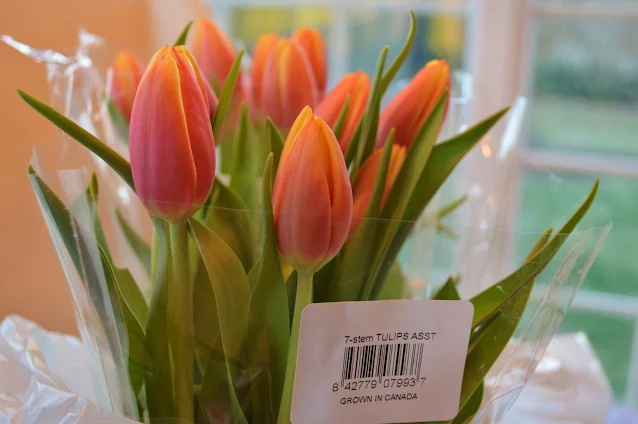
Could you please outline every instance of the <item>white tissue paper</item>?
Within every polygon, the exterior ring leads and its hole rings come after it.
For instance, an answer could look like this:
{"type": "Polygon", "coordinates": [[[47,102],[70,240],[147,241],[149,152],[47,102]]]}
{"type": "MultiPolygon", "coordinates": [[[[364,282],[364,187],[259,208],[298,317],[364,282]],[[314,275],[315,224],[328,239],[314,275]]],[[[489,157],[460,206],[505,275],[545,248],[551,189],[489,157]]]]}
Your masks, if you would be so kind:
{"type": "Polygon", "coordinates": [[[47,332],[37,325],[19,316],[8,316],[0,326],[0,424],[95,424],[99,423],[132,424],[136,422],[116,415],[98,405],[93,388],[88,377],[86,356],[81,341],[76,337],[47,332]]]}

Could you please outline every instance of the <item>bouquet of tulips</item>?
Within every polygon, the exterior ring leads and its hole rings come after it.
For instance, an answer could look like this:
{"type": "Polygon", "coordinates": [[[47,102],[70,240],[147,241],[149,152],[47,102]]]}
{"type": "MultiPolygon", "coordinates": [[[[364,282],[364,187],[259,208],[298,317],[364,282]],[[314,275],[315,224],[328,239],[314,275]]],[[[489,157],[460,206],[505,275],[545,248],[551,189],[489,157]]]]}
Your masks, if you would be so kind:
{"type": "MultiPolygon", "coordinates": [[[[304,27],[287,39],[265,34],[255,45],[249,70],[229,38],[212,22],[201,19],[193,25],[191,49],[186,47],[190,23],[173,46],[161,47],[144,70],[130,53],[122,53],[114,60],[112,83],[104,96],[114,124],[129,148],[122,154],[50,106],[19,89],[19,94],[29,105],[100,158],[128,185],[145,207],[153,224],[152,243],[146,244],[139,230],[122,219],[118,222],[151,281],[150,301],[128,270],[117,265],[106,241],[97,206],[98,180],[93,177],[85,190],[85,205],[92,218],[88,223],[77,219],[80,201],[65,204],[32,167],[29,171],[38,200],[88,292],[97,279],[105,280],[109,314],[125,327],[126,343],[109,345],[126,357],[132,408],[131,418],[148,422],[171,418],[176,422],[289,423],[302,309],[312,302],[373,301],[411,296],[396,258],[415,228],[415,223],[456,165],[508,111],[502,110],[446,141],[437,140],[449,104],[450,68],[444,60],[430,61],[382,111],[381,100],[414,44],[416,22],[413,13],[406,43],[391,63],[387,64],[388,47],[382,49],[372,78],[361,71],[346,75],[327,95],[326,49],[319,31],[304,27]],[[99,260],[90,257],[89,251],[99,251],[99,260]]],[[[520,268],[470,300],[475,309],[457,417],[451,423],[470,422],[482,404],[484,378],[517,328],[535,279],[563,245],[594,200],[597,182],[588,197],[560,230],[544,232],[520,268]]],[[[433,296],[436,300],[459,300],[455,277],[450,277],[433,296]]]]}

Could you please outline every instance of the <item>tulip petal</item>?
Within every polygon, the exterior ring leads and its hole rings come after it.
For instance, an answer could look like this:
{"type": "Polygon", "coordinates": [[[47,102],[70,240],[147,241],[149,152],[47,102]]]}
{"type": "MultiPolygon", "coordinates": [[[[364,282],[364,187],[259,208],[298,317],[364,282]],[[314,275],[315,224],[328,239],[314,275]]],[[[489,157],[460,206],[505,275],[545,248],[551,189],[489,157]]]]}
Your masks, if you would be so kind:
{"type": "Polygon", "coordinates": [[[279,249],[288,262],[297,269],[315,269],[325,256],[330,244],[331,209],[329,188],[322,167],[317,165],[317,154],[321,148],[315,122],[310,119],[298,135],[302,141],[295,144],[290,151],[286,161],[281,163],[277,175],[273,204],[279,249]],[[288,177],[282,180],[280,175],[288,177]]]}
{"type": "Polygon", "coordinates": [[[252,57],[253,61],[251,73],[252,83],[252,90],[254,106],[257,108],[261,108],[261,93],[264,70],[267,59],[276,47],[279,37],[272,33],[261,35],[257,41],[254,48],[252,57]]]}
{"type": "Polygon", "coordinates": [[[348,174],[343,154],[335,137],[328,125],[320,118],[315,118],[319,129],[319,137],[325,146],[322,150],[327,152],[328,167],[327,170],[327,181],[330,189],[331,213],[331,224],[330,245],[321,265],[322,266],[334,258],[343,245],[348,234],[349,229],[352,217],[353,203],[352,191],[348,174]]]}
{"type": "Polygon", "coordinates": [[[195,186],[196,180],[196,171],[187,137],[187,127],[185,114],[181,99],[180,77],[176,60],[170,51],[162,50],[156,56],[147,72],[142,79],[134,104],[130,130],[131,140],[138,140],[131,144],[131,163],[137,194],[150,212],[156,215],[171,217],[177,217],[184,213],[184,205],[189,209],[193,196],[192,191],[183,188],[195,186]],[[163,142],[150,144],[150,140],[160,140],[163,142]],[[169,178],[159,178],[162,174],[170,176],[169,178]]]}
{"type": "Polygon", "coordinates": [[[282,39],[278,42],[274,52],[268,56],[264,70],[261,98],[261,104],[264,113],[271,118],[276,125],[282,128],[290,128],[294,121],[305,106],[314,107],[318,101],[319,96],[313,73],[307,58],[297,43],[289,40],[282,39]]]}
{"type": "Polygon", "coordinates": [[[204,205],[211,191],[215,175],[215,145],[210,141],[214,139],[208,114],[200,113],[208,106],[201,88],[202,81],[197,79],[195,75],[197,71],[187,59],[178,56],[178,64],[180,68],[182,101],[185,115],[192,157],[196,171],[196,185],[192,202],[196,209],[204,205]]]}
{"type": "Polygon", "coordinates": [[[191,64],[172,47],[168,46],[157,52],[141,81],[133,107],[130,130],[130,152],[133,177],[139,198],[151,214],[170,221],[185,219],[205,201],[211,189],[215,170],[214,145],[205,98],[191,64]]]}
{"type": "Polygon", "coordinates": [[[327,65],[327,53],[322,34],[317,29],[306,27],[302,27],[292,35],[291,39],[297,42],[304,52],[310,63],[320,96],[324,95],[327,85],[327,76],[328,72],[327,65]]]}
{"type": "Polygon", "coordinates": [[[135,56],[131,52],[125,51],[120,51],[114,60],[112,67],[112,71],[109,90],[109,98],[113,103],[124,118],[129,122],[136,92],[142,76],[142,68],[135,56]]]}
{"type": "Polygon", "coordinates": [[[232,65],[237,52],[230,38],[212,21],[205,19],[199,19],[194,23],[193,40],[193,54],[201,68],[207,81],[212,81],[213,76],[217,80],[220,85],[223,85],[232,65]]]}
{"type": "Polygon", "coordinates": [[[436,105],[438,101],[449,86],[450,69],[448,64],[444,61],[433,60],[429,62],[396,97],[392,100],[381,114],[376,144],[377,148],[381,147],[393,127],[396,132],[395,143],[404,146],[410,146],[419,130],[436,105]]]}

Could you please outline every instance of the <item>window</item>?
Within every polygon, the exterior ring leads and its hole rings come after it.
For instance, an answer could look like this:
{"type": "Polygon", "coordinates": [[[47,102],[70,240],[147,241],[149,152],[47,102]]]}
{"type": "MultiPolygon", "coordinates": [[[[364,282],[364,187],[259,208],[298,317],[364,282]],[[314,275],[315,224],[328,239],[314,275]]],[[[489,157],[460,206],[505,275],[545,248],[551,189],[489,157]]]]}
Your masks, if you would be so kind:
{"type": "Polygon", "coordinates": [[[517,215],[520,223],[543,219],[555,207],[571,197],[571,192],[547,199],[549,179],[533,170],[538,167],[548,170],[566,183],[574,195],[586,192],[594,177],[600,177],[601,183],[597,204],[612,220],[614,226],[591,269],[562,326],[562,330],[586,332],[598,354],[609,377],[616,401],[638,410],[638,263],[633,253],[638,237],[638,1],[593,0],[535,1],[529,0],[522,13],[526,31],[519,50],[528,58],[522,56],[519,87],[530,99],[529,118],[524,142],[520,152],[520,166],[516,169],[521,199],[517,215]],[[542,194],[547,202],[535,201],[542,194]]]}

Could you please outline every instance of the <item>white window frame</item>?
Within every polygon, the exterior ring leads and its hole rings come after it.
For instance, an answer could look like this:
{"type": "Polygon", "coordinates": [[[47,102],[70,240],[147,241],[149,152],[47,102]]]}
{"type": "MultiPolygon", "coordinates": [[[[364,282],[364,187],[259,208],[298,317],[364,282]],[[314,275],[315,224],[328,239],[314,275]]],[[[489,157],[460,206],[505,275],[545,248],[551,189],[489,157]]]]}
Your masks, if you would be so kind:
{"type": "MultiPolygon", "coordinates": [[[[230,14],[231,8],[244,6],[321,7],[332,11],[333,17],[328,36],[328,44],[338,48],[330,48],[331,77],[335,78],[347,72],[349,51],[352,47],[349,40],[348,22],[352,13],[361,10],[406,10],[410,8],[420,14],[446,13],[465,17],[465,64],[474,77],[475,87],[470,122],[475,122],[490,112],[512,103],[518,94],[528,96],[532,92],[531,77],[534,60],[534,21],[540,17],[565,17],[589,19],[629,19],[638,21],[638,4],[631,0],[616,2],[597,0],[570,3],[558,0],[547,1],[533,0],[409,0],[390,2],[379,0],[208,0],[213,3],[216,18],[224,28],[232,32],[230,14]]],[[[614,156],[577,154],[563,155],[549,149],[529,149],[526,143],[519,143],[515,166],[511,167],[513,175],[503,176],[510,179],[513,192],[506,197],[513,200],[505,205],[503,216],[511,220],[505,226],[514,230],[518,204],[517,194],[522,173],[534,168],[543,168],[557,171],[586,173],[599,176],[614,175],[638,177],[638,159],[614,156]]],[[[636,297],[581,290],[572,303],[573,309],[629,318],[634,321],[633,349],[629,366],[629,380],[626,388],[625,405],[638,412],[638,301],[636,297]]],[[[513,258],[504,253],[500,272],[511,268],[513,258]]],[[[543,293],[539,290],[531,295],[538,300],[543,293]]],[[[510,243],[506,252],[514,252],[514,246],[510,243]]]]}

